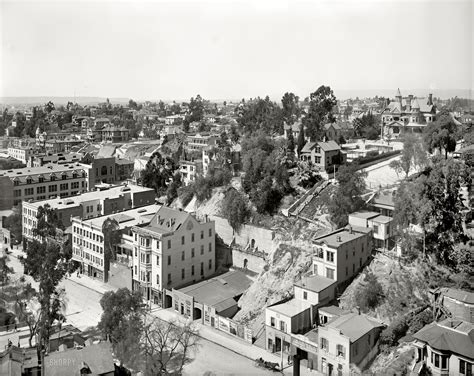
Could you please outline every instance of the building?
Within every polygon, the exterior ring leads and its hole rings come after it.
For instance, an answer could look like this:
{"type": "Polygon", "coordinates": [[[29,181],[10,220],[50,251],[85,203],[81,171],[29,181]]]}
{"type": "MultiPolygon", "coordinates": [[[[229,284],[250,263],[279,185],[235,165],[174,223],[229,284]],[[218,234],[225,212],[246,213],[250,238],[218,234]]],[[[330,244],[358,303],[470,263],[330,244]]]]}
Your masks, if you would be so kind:
{"type": "Polygon", "coordinates": [[[50,198],[56,198],[58,195],[63,198],[79,194],[87,191],[89,186],[89,170],[88,166],[78,163],[73,163],[69,164],[50,164],[39,167],[24,168],[0,171],[0,189],[2,193],[0,203],[0,210],[5,209],[10,209],[12,206],[16,206],[23,201],[36,200],[44,200],[50,198]]]}
{"type": "Polygon", "coordinates": [[[320,168],[321,170],[326,171],[333,167],[337,167],[345,162],[346,158],[339,144],[334,141],[330,141],[326,142],[307,142],[301,151],[300,160],[307,161],[320,168]]]}
{"type": "Polygon", "coordinates": [[[115,171],[116,175],[115,177],[115,181],[125,181],[131,178],[132,178],[134,170],[134,163],[136,162],[127,159],[117,158],[116,157],[115,164],[115,171]]]}
{"type": "Polygon", "coordinates": [[[347,375],[352,374],[353,369],[363,370],[366,366],[378,353],[378,339],[381,332],[385,327],[383,323],[364,314],[352,312],[336,316],[325,324],[318,327],[319,363],[317,369],[326,375],[347,375]]]}
{"type": "Polygon", "coordinates": [[[291,125],[285,123],[284,126],[284,133],[285,139],[288,139],[288,136],[290,132],[290,130],[296,143],[298,139],[301,127],[301,121],[297,121],[291,125]]]}
{"type": "Polygon", "coordinates": [[[338,143],[342,134],[342,130],[340,125],[337,123],[328,123],[324,125],[325,138],[326,136],[327,140],[334,141],[338,143]]]}
{"type": "Polygon", "coordinates": [[[404,98],[398,88],[394,101],[390,102],[382,112],[381,117],[382,121],[383,133],[385,137],[399,137],[403,132],[417,133],[421,133],[427,124],[436,120],[436,105],[433,104],[432,94],[429,94],[428,98],[417,98],[412,95],[404,98]]]}
{"type": "Polygon", "coordinates": [[[441,322],[434,322],[429,324],[413,335],[415,339],[413,345],[416,351],[415,356],[415,364],[411,373],[418,375],[426,368],[434,375],[472,375],[474,364],[474,325],[471,323],[454,319],[448,319],[441,322]]]}
{"type": "Polygon", "coordinates": [[[44,359],[44,365],[45,375],[52,376],[62,376],[66,375],[73,376],[91,375],[110,376],[115,376],[115,365],[110,342],[100,342],[89,344],[82,348],[76,348],[66,349],[62,347],[57,351],[49,352],[44,359]]]}
{"type": "Polygon", "coordinates": [[[188,151],[197,151],[201,152],[204,149],[209,147],[216,146],[216,141],[217,143],[218,136],[214,135],[201,133],[196,134],[187,136],[185,142],[185,146],[188,151]]]}
{"type": "Polygon", "coordinates": [[[26,165],[30,157],[34,156],[36,152],[36,149],[31,145],[29,146],[9,146],[8,149],[8,156],[20,161],[24,164],[26,165]]]}
{"type": "Polygon", "coordinates": [[[395,207],[394,198],[397,190],[386,191],[378,192],[369,200],[368,205],[370,210],[376,211],[385,216],[392,218],[394,213],[395,207]]]}
{"type": "Polygon", "coordinates": [[[180,163],[179,171],[181,175],[184,185],[188,185],[194,182],[199,175],[202,175],[202,170],[203,164],[201,159],[191,161],[181,160],[180,163]]]}
{"type": "Polygon", "coordinates": [[[200,221],[190,213],[172,209],[167,207],[161,207],[148,224],[134,226],[132,230],[133,236],[133,290],[143,290],[143,295],[146,300],[151,300],[156,304],[164,304],[166,308],[172,307],[172,296],[168,294],[164,299],[165,290],[175,289],[209,277],[215,273],[215,222],[207,219],[200,221]]]}
{"type": "Polygon", "coordinates": [[[97,278],[106,282],[108,279],[108,272],[110,267],[104,258],[104,235],[102,229],[105,220],[110,219],[117,223],[117,230],[120,234],[121,239],[121,243],[115,246],[131,250],[132,246],[131,228],[137,225],[141,225],[148,224],[161,206],[154,204],[120,212],[116,214],[102,216],[90,219],[81,219],[78,217],[72,219],[72,244],[73,252],[72,259],[79,263],[81,272],[90,277],[97,278]]]}
{"type": "Polygon", "coordinates": [[[312,240],[316,247],[315,254],[313,258],[313,274],[322,276],[338,282],[338,285],[354,277],[370,257],[372,250],[372,229],[363,227],[347,226],[349,227],[339,229],[327,235],[321,236],[312,240]]]}
{"type": "Polygon", "coordinates": [[[304,277],[298,282],[294,286],[293,298],[266,307],[265,312],[265,318],[266,350],[273,352],[283,351],[286,355],[290,353],[290,346],[294,339],[296,334],[305,334],[317,325],[318,321],[318,307],[328,303],[334,299],[337,282],[322,276],[315,275],[315,276],[304,277]]]}
{"type": "Polygon", "coordinates": [[[134,208],[152,204],[155,202],[155,191],[151,189],[134,185],[128,186],[117,186],[106,190],[86,192],[80,195],[67,198],[56,198],[45,201],[23,202],[23,213],[22,217],[23,225],[23,236],[31,238],[37,223],[37,213],[40,206],[49,205],[52,210],[55,210],[64,228],[71,226],[73,217],[84,219],[88,219],[111,214],[134,208]]]}
{"type": "Polygon", "coordinates": [[[379,214],[378,212],[373,212],[366,211],[362,212],[356,212],[349,214],[348,219],[349,225],[356,227],[371,228],[374,242],[374,247],[384,249],[391,248],[394,244],[394,237],[393,218],[379,214]]]}
{"type": "Polygon", "coordinates": [[[30,157],[30,158],[27,162],[27,167],[40,167],[46,164],[54,163],[59,164],[72,163],[77,162],[81,162],[82,158],[82,153],[48,153],[46,154],[38,154],[30,157]]]}
{"type": "Polygon", "coordinates": [[[101,134],[101,137],[102,141],[114,143],[125,142],[129,140],[129,129],[128,129],[124,127],[119,127],[112,125],[108,125],[106,126],[100,130],[101,134]]]}
{"type": "Polygon", "coordinates": [[[172,289],[173,307],[177,312],[184,316],[193,320],[198,320],[202,323],[213,327],[217,327],[219,318],[216,316],[227,318],[231,318],[239,311],[238,301],[241,296],[250,286],[253,282],[242,271],[230,271],[229,272],[201,282],[179,289],[172,289]]]}
{"type": "Polygon", "coordinates": [[[443,313],[445,316],[452,317],[474,324],[474,293],[463,290],[443,287],[430,290],[432,296],[434,309],[436,310],[435,314],[443,313]]]}

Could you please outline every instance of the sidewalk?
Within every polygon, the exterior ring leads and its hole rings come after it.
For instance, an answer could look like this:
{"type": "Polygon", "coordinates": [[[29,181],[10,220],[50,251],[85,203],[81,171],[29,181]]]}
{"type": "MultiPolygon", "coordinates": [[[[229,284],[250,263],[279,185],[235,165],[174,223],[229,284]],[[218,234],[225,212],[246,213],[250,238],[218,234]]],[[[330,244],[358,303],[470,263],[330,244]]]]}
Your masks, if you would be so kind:
{"type": "Polygon", "coordinates": [[[98,293],[103,295],[108,291],[116,291],[117,288],[108,284],[88,276],[79,274],[79,278],[76,272],[67,277],[67,279],[73,282],[83,286],[98,293]]]}

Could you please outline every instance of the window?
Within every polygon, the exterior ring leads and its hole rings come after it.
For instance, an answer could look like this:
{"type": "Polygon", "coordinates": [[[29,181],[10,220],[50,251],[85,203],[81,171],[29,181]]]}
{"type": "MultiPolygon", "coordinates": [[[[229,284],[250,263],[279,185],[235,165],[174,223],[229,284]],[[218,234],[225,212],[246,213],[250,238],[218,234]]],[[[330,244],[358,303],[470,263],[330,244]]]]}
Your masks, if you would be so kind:
{"type": "Polygon", "coordinates": [[[270,323],[271,327],[275,327],[275,318],[273,317],[271,317],[271,319],[270,323]]]}
{"type": "Polygon", "coordinates": [[[437,368],[439,368],[440,364],[440,358],[439,354],[435,354],[434,357],[435,363],[434,361],[434,366],[437,368]]]}
{"type": "Polygon", "coordinates": [[[194,265],[192,265],[191,268],[191,275],[194,276],[194,265]]]}
{"type": "Polygon", "coordinates": [[[323,259],[324,257],[324,252],[322,248],[320,248],[317,250],[317,254],[318,258],[319,258],[323,259]]]}
{"type": "Polygon", "coordinates": [[[201,255],[205,254],[204,253],[204,245],[201,245],[201,255]]]}
{"type": "Polygon", "coordinates": [[[345,358],[345,350],[343,345],[338,344],[337,347],[337,356],[339,356],[345,358]]]}
{"type": "Polygon", "coordinates": [[[328,350],[328,345],[329,347],[328,340],[325,338],[321,338],[321,346],[320,344],[321,349],[326,350],[328,350]]]}
{"type": "Polygon", "coordinates": [[[379,231],[377,230],[379,230],[378,225],[375,225],[374,223],[373,228],[374,234],[378,234],[379,231]]]}
{"type": "Polygon", "coordinates": [[[449,368],[447,366],[448,357],[446,355],[442,355],[441,358],[441,369],[445,369],[449,368]]]}
{"type": "Polygon", "coordinates": [[[194,234],[193,232],[191,235],[191,240],[193,243],[195,239],[194,234]]]}
{"type": "Polygon", "coordinates": [[[181,271],[181,278],[184,279],[185,277],[185,271],[184,267],[181,271]]]}
{"type": "Polygon", "coordinates": [[[193,247],[191,250],[191,257],[194,258],[195,256],[195,250],[193,247]]]}
{"type": "Polygon", "coordinates": [[[168,249],[172,248],[171,247],[171,240],[168,240],[168,249]]]}
{"type": "Polygon", "coordinates": [[[326,277],[330,279],[334,279],[334,269],[328,268],[326,268],[326,277]]]}
{"type": "Polygon", "coordinates": [[[55,175],[51,175],[50,179],[51,181],[55,181],[56,180],[56,176],[55,175]]]}
{"type": "Polygon", "coordinates": [[[205,263],[201,262],[201,268],[200,272],[201,276],[204,275],[204,264],[205,263]]]}
{"type": "Polygon", "coordinates": [[[212,237],[212,229],[209,229],[209,237],[212,237]]]}
{"type": "Polygon", "coordinates": [[[213,269],[212,268],[212,260],[209,260],[209,270],[213,269]]]}
{"type": "Polygon", "coordinates": [[[182,251],[181,258],[182,261],[184,261],[185,257],[185,251],[182,251]]]}
{"type": "Polygon", "coordinates": [[[209,243],[209,252],[212,252],[212,245],[213,244],[209,243]]]}
{"type": "Polygon", "coordinates": [[[159,266],[160,264],[160,258],[157,254],[156,259],[156,265],[159,266]]]}
{"type": "Polygon", "coordinates": [[[50,191],[48,192],[56,192],[57,190],[57,185],[50,185],[48,190],[50,191]]]}
{"type": "Polygon", "coordinates": [[[137,266],[135,266],[134,269],[134,274],[137,275],[137,266]]]}
{"type": "Polygon", "coordinates": [[[327,251],[327,261],[330,262],[334,262],[334,252],[327,251]]]}
{"type": "Polygon", "coordinates": [[[181,241],[182,245],[186,244],[185,243],[185,238],[186,237],[182,236],[181,241]]]}
{"type": "Polygon", "coordinates": [[[307,300],[307,293],[305,290],[303,293],[303,299],[306,300],[307,300]]]}
{"type": "Polygon", "coordinates": [[[348,266],[347,268],[346,266],[345,271],[346,276],[348,276],[348,266]]]}
{"type": "Polygon", "coordinates": [[[284,321],[280,320],[280,330],[284,332],[286,332],[286,323],[284,321]]]}
{"type": "Polygon", "coordinates": [[[156,284],[159,285],[160,284],[159,279],[159,274],[157,274],[156,277],[156,284]]]}
{"type": "Polygon", "coordinates": [[[67,179],[67,175],[66,174],[62,174],[62,180],[66,180],[67,179]]]}
{"type": "Polygon", "coordinates": [[[202,230],[200,234],[201,235],[201,239],[205,238],[204,237],[204,231],[202,230]]]}
{"type": "Polygon", "coordinates": [[[172,283],[171,282],[171,275],[169,272],[168,277],[168,284],[172,283]]]}

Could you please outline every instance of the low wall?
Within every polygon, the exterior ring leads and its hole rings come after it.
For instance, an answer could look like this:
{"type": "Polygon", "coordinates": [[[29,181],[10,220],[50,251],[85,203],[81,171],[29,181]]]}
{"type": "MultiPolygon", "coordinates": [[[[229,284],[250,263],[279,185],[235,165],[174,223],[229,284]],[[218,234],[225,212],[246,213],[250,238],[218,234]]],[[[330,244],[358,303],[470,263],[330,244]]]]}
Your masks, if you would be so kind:
{"type": "Polygon", "coordinates": [[[233,230],[226,219],[218,216],[210,216],[211,220],[215,221],[215,229],[218,236],[223,239],[223,242],[228,245],[234,245],[234,244],[243,249],[252,248],[260,252],[269,253],[273,253],[278,246],[277,242],[275,240],[275,232],[269,229],[246,224],[242,226],[238,233],[233,230]]]}
{"type": "Polygon", "coordinates": [[[232,249],[232,262],[233,266],[240,268],[247,269],[257,273],[261,273],[266,265],[265,257],[260,254],[254,254],[251,252],[247,252],[237,249],[232,249]]]}

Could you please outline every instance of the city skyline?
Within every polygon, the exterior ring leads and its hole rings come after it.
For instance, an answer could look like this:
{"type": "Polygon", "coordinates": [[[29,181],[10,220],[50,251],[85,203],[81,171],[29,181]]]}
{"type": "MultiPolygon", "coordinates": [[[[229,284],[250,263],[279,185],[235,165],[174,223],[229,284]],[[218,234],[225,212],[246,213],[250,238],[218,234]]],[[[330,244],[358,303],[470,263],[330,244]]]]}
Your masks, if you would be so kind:
{"type": "Polygon", "coordinates": [[[343,2],[291,3],[283,1],[269,2],[183,2],[171,3],[162,1],[93,3],[81,1],[53,2],[14,2],[2,1],[2,24],[1,97],[24,97],[45,96],[132,98],[138,100],[187,99],[197,94],[210,99],[235,99],[269,95],[274,100],[288,90],[303,98],[323,84],[331,86],[338,97],[359,96],[392,93],[399,87],[406,94],[425,95],[429,92],[462,92],[472,96],[472,3],[468,1],[396,1],[343,2]],[[455,63],[456,70],[448,68],[455,63]]]}

